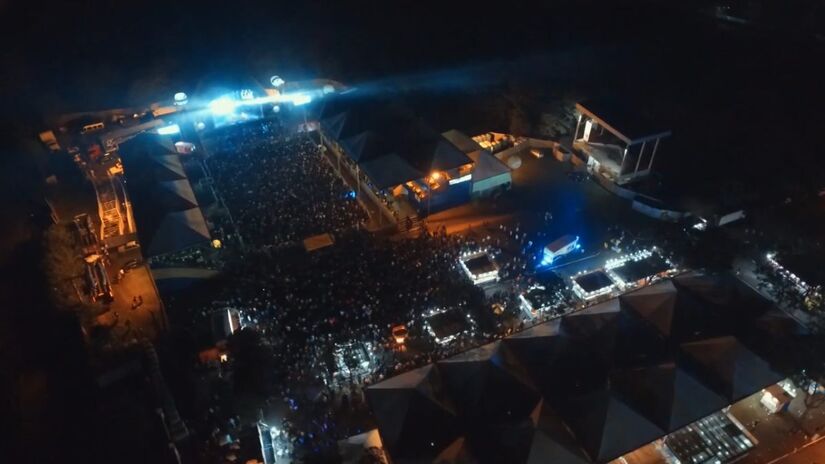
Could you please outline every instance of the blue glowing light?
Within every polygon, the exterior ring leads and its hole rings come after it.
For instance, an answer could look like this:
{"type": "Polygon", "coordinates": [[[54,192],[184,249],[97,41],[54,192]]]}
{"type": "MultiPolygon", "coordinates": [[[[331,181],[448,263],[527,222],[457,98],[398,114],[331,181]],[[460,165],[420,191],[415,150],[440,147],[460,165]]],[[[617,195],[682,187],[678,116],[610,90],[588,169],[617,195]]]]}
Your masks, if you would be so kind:
{"type": "Polygon", "coordinates": [[[180,128],[178,124],[173,124],[157,128],[157,133],[160,135],[171,135],[178,134],[181,132],[180,128]]]}
{"type": "Polygon", "coordinates": [[[213,114],[218,115],[226,115],[230,114],[234,111],[237,103],[228,97],[221,97],[216,99],[209,103],[209,108],[213,114]]]}
{"type": "Polygon", "coordinates": [[[295,106],[299,106],[307,104],[311,102],[312,101],[312,97],[310,95],[306,94],[297,94],[291,98],[292,102],[295,106]]]}
{"type": "Polygon", "coordinates": [[[581,237],[577,236],[571,240],[569,240],[570,236],[566,236],[543,248],[538,265],[538,267],[545,267],[553,264],[556,259],[574,251],[584,252],[579,240],[581,237]],[[550,246],[556,244],[564,239],[568,239],[567,243],[555,251],[556,252],[551,251],[550,246]]]}
{"type": "Polygon", "coordinates": [[[345,194],[345,198],[350,199],[355,199],[356,197],[356,192],[353,190],[351,190],[345,194]]]}

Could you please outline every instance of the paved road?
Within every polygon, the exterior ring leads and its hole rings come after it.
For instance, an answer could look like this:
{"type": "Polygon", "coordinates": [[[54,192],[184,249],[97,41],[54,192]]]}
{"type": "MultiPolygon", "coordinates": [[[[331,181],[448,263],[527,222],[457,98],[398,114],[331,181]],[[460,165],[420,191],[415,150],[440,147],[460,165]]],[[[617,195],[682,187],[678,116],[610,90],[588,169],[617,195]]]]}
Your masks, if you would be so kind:
{"type": "Polygon", "coordinates": [[[112,288],[114,300],[109,306],[108,319],[113,317],[117,322],[113,329],[112,335],[123,339],[138,338],[144,336],[152,340],[165,328],[165,318],[160,299],[156,291],[148,265],[145,264],[124,274],[123,278],[118,283],[117,278],[118,272],[124,263],[130,259],[139,259],[139,250],[135,249],[128,252],[113,255],[109,270],[113,283],[112,288]],[[133,309],[133,297],[142,297],[142,304],[133,309]]]}
{"type": "Polygon", "coordinates": [[[778,464],[821,464],[825,463],[825,439],[822,439],[810,445],[784,457],[774,462],[778,464]]]}
{"type": "Polygon", "coordinates": [[[740,256],[734,260],[733,268],[738,279],[772,302],[786,313],[803,325],[809,324],[811,316],[803,311],[789,308],[781,302],[776,300],[769,288],[763,288],[759,286],[760,280],[756,271],[756,265],[752,257],[740,256]]]}

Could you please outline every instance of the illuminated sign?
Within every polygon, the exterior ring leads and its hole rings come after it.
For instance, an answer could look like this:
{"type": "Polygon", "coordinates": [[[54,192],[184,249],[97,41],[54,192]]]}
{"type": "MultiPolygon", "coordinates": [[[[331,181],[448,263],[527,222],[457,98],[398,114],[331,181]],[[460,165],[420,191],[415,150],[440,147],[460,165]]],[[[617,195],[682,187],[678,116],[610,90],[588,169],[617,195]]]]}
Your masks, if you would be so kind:
{"type": "Polygon", "coordinates": [[[449,185],[453,185],[461,183],[468,181],[472,179],[472,174],[468,174],[463,176],[449,180],[449,185]]]}

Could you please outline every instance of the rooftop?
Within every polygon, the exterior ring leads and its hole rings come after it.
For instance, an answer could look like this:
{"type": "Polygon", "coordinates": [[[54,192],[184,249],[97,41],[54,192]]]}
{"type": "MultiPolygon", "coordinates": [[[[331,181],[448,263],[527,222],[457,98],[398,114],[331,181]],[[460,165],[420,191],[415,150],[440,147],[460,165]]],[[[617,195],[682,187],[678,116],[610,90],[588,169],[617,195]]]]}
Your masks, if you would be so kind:
{"type": "Polygon", "coordinates": [[[613,283],[607,274],[603,271],[595,271],[573,278],[586,292],[593,292],[612,285],[613,283]]]}
{"type": "Polygon", "coordinates": [[[531,328],[511,336],[375,384],[367,389],[367,397],[377,421],[381,438],[391,458],[397,462],[607,462],[708,415],[785,377],[781,372],[803,332],[799,326],[733,277],[687,273],[531,328]]]}
{"type": "Polygon", "coordinates": [[[488,272],[492,272],[497,270],[496,266],[490,258],[488,254],[484,253],[484,254],[477,256],[463,262],[470,272],[476,275],[488,272]]]}
{"type": "Polygon", "coordinates": [[[581,113],[596,120],[605,127],[627,143],[639,143],[645,140],[660,138],[671,135],[671,131],[667,128],[662,126],[653,119],[643,114],[642,110],[630,104],[620,103],[614,100],[602,99],[591,99],[576,104],[576,109],[581,113]]]}
{"type": "Polygon", "coordinates": [[[359,164],[377,187],[382,188],[421,178],[432,172],[452,169],[472,163],[472,159],[446,137],[436,131],[401,102],[391,97],[378,97],[353,91],[346,94],[328,98],[317,113],[324,134],[342,145],[352,159],[359,164]]]}
{"type": "Polygon", "coordinates": [[[634,282],[666,271],[671,268],[666,261],[660,256],[655,253],[648,257],[637,261],[630,260],[621,266],[612,269],[612,271],[620,277],[626,282],[634,282]]]}

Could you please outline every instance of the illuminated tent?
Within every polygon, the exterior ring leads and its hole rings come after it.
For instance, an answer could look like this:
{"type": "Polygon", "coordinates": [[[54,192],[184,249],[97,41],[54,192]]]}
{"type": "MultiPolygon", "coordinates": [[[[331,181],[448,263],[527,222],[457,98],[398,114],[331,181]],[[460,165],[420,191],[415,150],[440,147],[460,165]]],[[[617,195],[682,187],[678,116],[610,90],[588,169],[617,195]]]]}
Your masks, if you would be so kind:
{"type": "Polygon", "coordinates": [[[504,163],[484,149],[475,141],[460,131],[454,130],[449,130],[442,134],[451,144],[464,153],[471,159],[474,164],[472,173],[473,193],[478,194],[495,188],[504,185],[508,185],[512,182],[511,173],[511,169],[504,163]]]}

